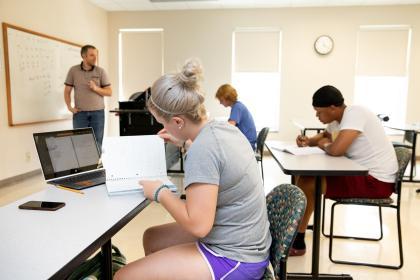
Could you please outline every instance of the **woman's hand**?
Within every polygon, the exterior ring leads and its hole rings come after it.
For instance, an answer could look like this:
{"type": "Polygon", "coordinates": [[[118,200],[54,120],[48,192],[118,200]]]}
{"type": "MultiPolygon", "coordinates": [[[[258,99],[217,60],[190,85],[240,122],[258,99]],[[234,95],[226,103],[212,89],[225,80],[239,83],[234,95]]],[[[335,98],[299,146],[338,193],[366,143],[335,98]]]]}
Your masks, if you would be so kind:
{"type": "Polygon", "coordinates": [[[164,128],[165,129],[160,130],[157,134],[158,136],[162,138],[165,142],[166,143],[168,142],[173,144],[178,147],[182,147],[184,143],[184,141],[176,138],[172,135],[164,128]]]}
{"type": "Polygon", "coordinates": [[[144,187],[143,188],[144,192],[144,196],[150,200],[154,201],[154,194],[156,189],[160,187],[160,186],[164,183],[158,180],[142,180],[138,182],[140,183],[139,184],[144,187]]]}

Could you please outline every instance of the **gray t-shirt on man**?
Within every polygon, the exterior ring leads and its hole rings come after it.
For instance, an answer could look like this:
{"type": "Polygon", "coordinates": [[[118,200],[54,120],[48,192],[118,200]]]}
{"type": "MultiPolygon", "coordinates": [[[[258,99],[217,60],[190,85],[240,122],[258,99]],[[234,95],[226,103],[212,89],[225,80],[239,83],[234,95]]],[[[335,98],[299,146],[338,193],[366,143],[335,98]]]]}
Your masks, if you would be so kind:
{"type": "Polygon", "coordinates": [[[105,108],[103,96],[100,95],[91,90],[89,86],[89,81],[91,80],[95,82],[97,86],[102,87],[106,87],[111,85],[107,75],[103,68],[96,66],[89,70],[84,70],[82,66],[83,61],[81,64],[71,67],[68,73],[64,85],[70,86],[74,88],[74,99],[76,108],[82,111],[90,111],[101,110],[105,108]]]}
{"type": "Polygon", "coordinates": [[[214,224],[209,234],[200,241],[216,253],[234,260],[244,262],[260,262],[268,259],[271,242],[264,190],[254,153],[248,141],[238,128],[227,123],[211,121],[204,126],[190,147],[185,157],[185,177],[184,182],[185,188],[194,183],[204,183],[218,185],[218,193],[216,213],[214,224]]]}

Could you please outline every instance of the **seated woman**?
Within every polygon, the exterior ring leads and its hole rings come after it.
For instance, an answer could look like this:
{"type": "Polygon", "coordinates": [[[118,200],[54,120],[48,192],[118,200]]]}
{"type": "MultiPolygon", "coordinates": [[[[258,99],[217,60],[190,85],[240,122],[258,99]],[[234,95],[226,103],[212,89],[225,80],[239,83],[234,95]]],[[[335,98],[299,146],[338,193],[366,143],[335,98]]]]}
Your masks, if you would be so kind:
{"type": "MultiPolygon", "coordinates": [[[[318,146],[328,154],[334,156],[346,156],[368,169],[368,176],[327,176],[323,181],[325,196],[331,198],[387,198],[393,193],[398,165],[395,152],[391,143],[388,139],[378,117],[366,108],[359,106],[346,106],[341,92],[333,86],[323,86],[314,93],[312,104],[319,120],[323,123],[328,125],[325,131],[310,138],[303,136],[298,136],[296,140],[298,146],[318,146]]],[[[309,219],[314,209],[315,178],[308,176],[299,176],[295,182],[304,192],[307,199],[307,209],[299,227],[298,232],[290,253],[291,257],[302,255],[307,251],[304,238],[309,219]]]]}
{"type": "Polygon", "coordinates": [[[158,135],[178,146],[187,148],[185,159],[185,171],[184,186],[187,200],[181,200],[159,181],[141,181],[146,198],[161,203],[176,222],[148,228],[143,237],[145,257],[129,264],[117,272],[114,279],[198,279],[202,280],[211,279],[236,279],[261,279],[268,264],[271,239],[263,189],[254,155],[246,139],[239,130],[224,122],[207,121],[203,103],[205,98],[199,92],[198,82],[201,72],[200,64],[195,60],[190,60],[184,66],[181,73],[170,75],[164,75],[153,84],[148,106],[151,113],[165,127],[158,135]]]}
{"type": "Polygon", "coordinates": [[[257,138],[256,127],[252,116],[250,112],[245,105],[241,102],[237,100],[238,96],[236,90],[230,84],[225,84],[220,86],[216,93],[216,97],[219,101],[224,107],[231,107],[230,116],[228,122],[233,125],[238,127],[241,132],[245,135],[254,150],[256,149],[256,142],[257,138]]]}

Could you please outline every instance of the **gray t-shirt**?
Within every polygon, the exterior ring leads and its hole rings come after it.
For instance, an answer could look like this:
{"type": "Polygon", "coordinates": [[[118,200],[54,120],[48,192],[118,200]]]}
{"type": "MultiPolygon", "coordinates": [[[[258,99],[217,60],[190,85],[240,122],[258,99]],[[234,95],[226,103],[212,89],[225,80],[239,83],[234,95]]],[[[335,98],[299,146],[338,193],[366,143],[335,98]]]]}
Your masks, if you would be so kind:
{"type": "Polygon", "coordinates": [[[243,262],[258,262],[267,260],[271,243],[264,190],[254,153],[248,141],[238,128],[227,123],[212,121],[205,125],[190,147],[185,157],[185,177],[184,182],[185,188],[194,183],[203,183],[219,185],[215,221],[212,229],[208,235],[200,240],[212,250],[217,253],[231,259],[243,262]]]}
{"type": "Polygon", "coordinates": [[[105,108],[103,96],[100,95],[91,90],[88,84],[90,80],[94,81],[96,85],[103,88],[111,85],[107,75],[103,68],[95,66],[90,70],[84,70],[81,64],[71,67],[68,73],[66,78],[65,85],[74,87],[74,93],[75,107],[82,111],[90,111],[101,110],[105,108]]]}

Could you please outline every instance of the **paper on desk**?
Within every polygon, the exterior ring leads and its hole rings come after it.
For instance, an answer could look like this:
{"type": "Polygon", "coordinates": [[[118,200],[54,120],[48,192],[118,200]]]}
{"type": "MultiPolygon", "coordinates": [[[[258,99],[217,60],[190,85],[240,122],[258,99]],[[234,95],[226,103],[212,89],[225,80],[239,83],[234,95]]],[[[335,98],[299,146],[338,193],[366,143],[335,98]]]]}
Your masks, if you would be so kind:
{"type": "Polygon", "coordinates": [[[272,148],[279,151],[286,152],[290,153],[294,155],[304,155],[321,154],[325,154],[325,151],[321,149],[318,147],[299,147],[296,145],[283,145],[279,143],[271,143],[270,146],[272,148]]]}

